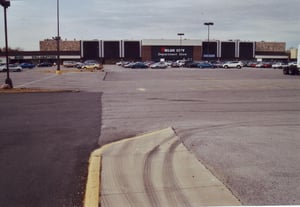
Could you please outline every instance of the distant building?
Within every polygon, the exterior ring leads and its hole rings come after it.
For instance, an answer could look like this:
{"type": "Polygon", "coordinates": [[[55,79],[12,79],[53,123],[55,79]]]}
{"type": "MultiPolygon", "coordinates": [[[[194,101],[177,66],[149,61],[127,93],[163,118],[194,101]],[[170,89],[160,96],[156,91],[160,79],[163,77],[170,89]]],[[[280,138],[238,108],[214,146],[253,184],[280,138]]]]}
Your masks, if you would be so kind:
{"type": "Polygon", "coordinates": [[[289,55],[286,52],[286,43],[284,42],[268,42],[262,41],[260,42],[255,42],[256,46],[255,58],[259,60],[266,60],[264,59],[273,60],[285,60],[289,59],[289,55]]]}
{"type": "Polygon", "coordinates": [[[299,51],[298,50],[297,48],[294,48],[290,49],[290,59],[292,60],[296,60],[297,59],[297,55],[299,51]]]}
{"type": "MultiPolygon", "coordinates": [[[[68,60],[84,60],[93,59],[101,61],[104,63],[114,63],[120,60],[139,61],[158,61],[162,59],[169,60],[177,60],[182,59],[199,61],[204,60],[283,60],[285,61],[296,58],[297,53],[292,49],[290,56],[286,51],[286,42],[261,42],[234,40],[223,41],[217,40],[203,41],[199,39],[146,39],[142,40],[70,40],[60,40],[60,55],[61,61],[68,60]]],[[[26,61],[39,62],[43,61],[56,62],[57,52],[57,44],[56,40],[50,39],[40,41],[40,51],[12,51],[9,53],[11,62],[19,62],[26,61]]],[[[5,57],[4,51],[0,52],[0,57],[5,57]]]]}
{"type": "MultiPolygon", "coordinates": [[[[60,40],[60,50],[63,51],[80,51],[81,41],[73,40],[74,41],[66,40],[60,40]]],[[[40,47],[40,51],[56,51],[57,49],[57,41],[52,39],[46,39],[44,40],[39,42],[40,47]]]]}

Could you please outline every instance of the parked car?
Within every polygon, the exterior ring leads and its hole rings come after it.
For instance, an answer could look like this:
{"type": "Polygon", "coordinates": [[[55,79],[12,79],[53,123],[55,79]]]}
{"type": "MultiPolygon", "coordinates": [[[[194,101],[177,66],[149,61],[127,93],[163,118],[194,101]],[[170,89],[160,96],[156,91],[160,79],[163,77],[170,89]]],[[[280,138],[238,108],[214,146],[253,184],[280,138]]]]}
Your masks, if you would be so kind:
{"type": "Polygon", "coordinates": [[[297,62],[290,62],[289,61],[288,66],[297,66],[297,62]]]}
{"type": "Polygon", "coordinates": [[[172,68],[178,68],[183,66],[179,63],[177,62],[172,62],[171,65],[172,68]]]}
{"type": "Polygon", "coordinates": [[[183,66],[183,67],[190,68],[197,68],[197,66],[199,62],[190,61],[186,61],[183,66]]]}
{"type": "Polygon", "coordinates": [[[116,63],[116,65],[121,66],[123,66],[129,64],[129,62],[127,61],[120,61],[116,63]]]}
{"type": "Polygon", "coordinates": [[[272,63],[272,68],[275,69],[281,69],[288,66],[288,65],[282,62],[277,62],[273,64],[272,63]]]}
{"type": "Polygon", "coordinates": [[[223,64],[223,68],[236,68],[241,69],[243,67],[243,63],[240,61],[229,61],[223,64]]]}
{"type": "MultiPolygon", "coordinates": [[[[16,72],[20,72],[22,71],[22,67],[18,64],[9,64],[9,71],[16,72]]],[[[6,64],[2,64],[4,65],[0,65],[0,72],[5,72],[7,71],[7,67],[6,64]]]]}
{"type": "Polygon", "coordinates": [[[155,61],[146,61],[142,63],[146,64],[149,68],[153,63],[154,65],[155,61]]]}
{"type": "Polygon", "coordinates": [[[78,63],[74,66],[78,69],[81,69],[84,64],[85,63],[80,62],[76,62],[78,63]]]}
{"type": "Polygon", "coordinates": [[[28,68],[31,69],[35,67],[35,64],[29,63],[24,63],[26,62],[22,63],[21,62],[20,67],[22,67],[24,70],[24,68],[28,68]]]}
{"type": "Polygon", "coordinates": [[[84,64],[88,64],[95,63],[93,64],[98,64],[100,63],[96,60],[86,60],[85,59],[84,64]]]}
{"type": "Polygon", "coordinates": [[[151,68],[154,69],[166,69],[168,66],[169,65],[165,62],[158,62],[153,64],[149,67],[151,68]]]}
{"type": "Polygon", "coordinates": [[[48,62],[42,62],[37,65],[39,67],[49,67],[53,66],[53,64],[48,62]]]}
{"type": "Polygon", "coordinates": [[[216,61],[212,61],[214,62],[209,62],[216,68],[222,68],[224,63],[226,62],[216,61]]]}
{"type": "Polygon", "coordinates": [[[255,65],[257,66],[254,67],[259,68],[271,68],[272,66],[272,64],[267,62],[261,62],[255,65]]]}
{"type": "Polygon", "coordinates": [[[214,68],[216,67],[212,64],[207,62],[201,62],[197,64],[197,68],[214,68]]]}
{"type": "Polygon", "coordinates": [[[145,63],[141,62],[137,62],[131,65],[132,70],[133,69],[137,69],[139,68],[143,69],[147,69],[148,67],[145,63]]]}
{"type": "Polygon", "coordinates": [[[254,67],[255,68],[258,63],[259,62],[255,62],[251,61],[253,62],[248,62],[246,66],[249,67],[254,67]]]}
{"type": "Polygon", "coordinates": [[[98,63],[93,63],[92,62],[84,64],[81,68],[87,70],[93,70],[91,71],[95,70],[99,70],[103,69],[103,65],[98,63]]]}
{"type": "Polygon", "coordinates": [[[130,68],[136,63],[132,62],[130,62],[128,63],[122,66],[125,68],[130,68]]]}
{"type": "Polygon", "coordinates": [[[64,61],[63,64],[64,67],[75,67],[76,66],[78,62],[74,61],[64,61]]]}

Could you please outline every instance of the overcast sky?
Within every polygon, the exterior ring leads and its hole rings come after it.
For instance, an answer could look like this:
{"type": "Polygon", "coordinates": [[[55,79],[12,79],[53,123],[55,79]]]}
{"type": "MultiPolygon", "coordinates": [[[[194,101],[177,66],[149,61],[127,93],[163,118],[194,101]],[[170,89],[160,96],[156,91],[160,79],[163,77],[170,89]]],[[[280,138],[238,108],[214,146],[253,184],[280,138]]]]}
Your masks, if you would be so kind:
{"type": "MultiPolygon", "coordinates": [[[[207,27],[202,24],[208,21],[215,23],[211,28],[210,38],[221,40],[237,39],[249,41],[278,41],[287,43],[287,49],[297,46],[300,42],[300,0],[295,0],[60,0],[60,36],[64,39],[71,40],[75,39],[80,40],[103,39],[108,40],[131,39],[135,40],[148,39],[178,39],[177,33],[185,33],[184,38],[207,40],[207,27]]],[[[39,41],[57,36],[56,0],[11,0],[11,5],[8,9],[8,24],[9,46],[13,48],[19,47],[24,50],[39,50],[39,41]]],[[[0,47],[4,47],[4,31],[3,8],[0,8],[0,47]]]]}

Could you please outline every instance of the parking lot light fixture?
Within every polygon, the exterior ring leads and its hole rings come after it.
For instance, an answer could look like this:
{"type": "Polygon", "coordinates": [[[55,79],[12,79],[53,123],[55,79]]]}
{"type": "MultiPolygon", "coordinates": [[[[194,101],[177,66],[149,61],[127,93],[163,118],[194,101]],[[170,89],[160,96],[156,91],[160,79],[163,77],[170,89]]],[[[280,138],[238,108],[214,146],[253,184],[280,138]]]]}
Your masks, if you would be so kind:
{"type": "Polygon", "coordinates": [[[9,61],[8,46],[8,42],[7,25],[7,9],[10,5],[10,0],[1,0],[0,3],[2,7],[3,5],[4,11],[4,20],[5,40],[5,44],[6,50],[5,48],[6,56],[6,68],[7,76],[5,82],[9,87],[9,88],[13,88],[13,84],[11,78],[10,80],[9,69],[9,61]]]}
{"type": "Polygon", "coordinates": [[[184,33],[179,33],[177,34],[180,38],[180,48],[182,45],[182,36],[184,36],[184,33]]]}
{"type": "Polygon", "coordinates": [[[210,54],[208,53],[210,53],[209,48],[210,44],[209,46],[210,42],[210,26],[213,26],[215,24],[212,22],[205,22],[204,25],[208,27],[208,43],[207,50],[207,54],[208,60],[210,58],[210,54]]]}
{"type": "Polygon", "coordinates": [[[55,37],[55,38],[57,42],[57,67],[56,74],[61,74],[60,67],[60,38],[61,40],[60,35],[59,20],[59,0],[57,0],[57,37],[55,37]]]}

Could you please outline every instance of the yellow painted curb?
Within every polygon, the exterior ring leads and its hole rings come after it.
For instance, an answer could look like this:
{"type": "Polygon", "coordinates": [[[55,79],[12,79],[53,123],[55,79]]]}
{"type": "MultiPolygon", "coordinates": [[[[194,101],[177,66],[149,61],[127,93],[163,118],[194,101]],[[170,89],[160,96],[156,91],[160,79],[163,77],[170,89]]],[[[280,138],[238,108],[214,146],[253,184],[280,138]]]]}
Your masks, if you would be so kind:
{"type": "Polygon", "coordinates": [[[62,71],[60,70],[56,70],[56,74],[59,75],[63,74],[62,73],[62,71]]]}
{"type": "Polygon", "coordinates": [[[125,139],[108,144],[105,145],[98,149],[94,150],[91,154],[89,161],[89,163],[87,181],[84,199],[83,206],[86,207],[98,207],[102,204],[100,202],[101,196],[100,191],[101,193],[101,174],[102,164],[101,166],[102,158],[102,153],[109,147],[119,143],[126,142],[132,140],[139,139],[144,137],[153,135],[168,130],[172,130],[172,126],[164,129],[144,134],[134,137],[125,139]]]}
{"type": "Polygon", "coordinates": [[[12,89],[0,89],[0,94],[4,94],[17,93],[51,93],[68,92],[81,92],[78,90],[72,90],[56,89],[49,89],[33,88],[14,88],[12,89]]]}

